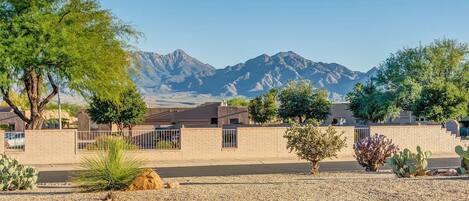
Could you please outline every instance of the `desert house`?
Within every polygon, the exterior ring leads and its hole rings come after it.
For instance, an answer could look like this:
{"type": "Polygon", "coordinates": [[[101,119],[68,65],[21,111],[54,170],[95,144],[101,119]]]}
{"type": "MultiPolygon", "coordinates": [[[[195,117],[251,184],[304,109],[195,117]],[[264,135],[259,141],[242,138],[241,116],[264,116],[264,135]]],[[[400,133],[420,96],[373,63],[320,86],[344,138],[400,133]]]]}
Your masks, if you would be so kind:
{"type": "MultiPolygon", "coordinates": [[[[190,108],[148,108],[142,123],[133,127],[136,130],[153,130],[158,128],[181,127],[220,127],[237,124],[249,124],[248,108],[244,107],[227,106],[225,102],[207,102],[196,107],[190,108]]],[[[78,131],[85,131],[110,130],[115,130],[115,126],[99,124],[97,124],[91,121],[89,116],[84,109],[78,115],[78,131]]]]}
{"type": "Polygon", "coordinates": [[[24,131],[25,124],[21,118],[13,112],[13,109],[7,106],[3,107],[0,107],[0,129],[3,130],[14,132],[19,132],[24,131]]]}
{"type": "MultiPolygon", "coordinates": [[[[0,107],[0,129],[3,129],[7,131],[20,132],[24,131],[25,127],[25,123],[19,116],[14,113],[13,109],[8,106],[0,107]]],[[[50,110],[45,110],[43,115],[45,120],[44,119],[43,129],[58,129],[58,109],[52,109],[50,110]]],[[[63,110],[61,111],[62,121],[62,128],[73,128],[73,125],[77,123],[77,118],[71,115],[67,111],[63,110]]],[[[30,112],[28,110],[24,111],[25,116],[30,116],[30,112]]]]}
{"type": "MultiPolygon", "coordinates": [[[[347,126],[360,125],[365,124],[353,116],[353,112],[349,108],[349,102],[333,102],[331,105],[331,112],[330,114],[324,123],[326,125],[338,125],[347,126]]],[[[401,111],[397,117],[390,119],[386,120],[381,123],[388,124],[402,124],[433,123],[428,121],[423,117],[416,117],[414,114],[413,116],[411,111],[401,111]]]]}

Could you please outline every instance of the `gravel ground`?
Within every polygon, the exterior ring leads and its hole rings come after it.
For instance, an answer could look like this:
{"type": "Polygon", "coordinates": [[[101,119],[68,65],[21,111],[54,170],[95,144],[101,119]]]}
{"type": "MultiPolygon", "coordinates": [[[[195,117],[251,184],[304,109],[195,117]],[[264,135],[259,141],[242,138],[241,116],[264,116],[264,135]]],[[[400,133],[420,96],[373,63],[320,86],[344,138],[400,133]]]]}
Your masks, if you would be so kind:
{"type": "MultiPolygon", "coordinates": [[[[351,200],[355,201],[362,200],[469,200],[469,177],[424,177],[408,179],[398,179],[391,173],[338,172],[328,172],[316,177],[304,174],[278,174],[211,177],[189,177],[166,179],[166,181],[173,180],[180,182],[181,186],[176,189],[168,189],[153,191],[119,192],[115,193],[117,200],[147,201],[154,200],[351,200]]],[[[23,191],[0,193],[0,200],[32,200],[36,201],[43,200],[101,200],[106,196],[106,192],[96,193],[82,193],[68,184],[47,184],[33,191],[23,191]]]]}

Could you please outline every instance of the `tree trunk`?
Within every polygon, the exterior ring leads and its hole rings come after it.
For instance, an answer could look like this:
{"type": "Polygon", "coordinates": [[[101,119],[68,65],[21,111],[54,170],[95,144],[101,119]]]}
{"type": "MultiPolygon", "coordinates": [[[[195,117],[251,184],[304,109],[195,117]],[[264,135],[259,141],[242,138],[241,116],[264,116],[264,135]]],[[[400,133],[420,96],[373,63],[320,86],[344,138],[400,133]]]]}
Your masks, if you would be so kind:
{"type": "Polygon", "coordinates": [[[380,166],[379,164],[374,164],[372,165],[371,165],[365,168],[366,171],[375,172],[377,172],[379,170],[380,166]]]}
{"type": "Polygon", "coordinates": [[[52,92],[46,97],[42,100],[42,96],[43,75],[37,73],[33,70],[27,72],[23,78],[30,105],[30,122],[27,122],[26,129],[34,130],[38,130],[42,129],[42,125],[44,121],[43,113],[46,106],[50,101],[58,92],[58,88],[53,79],[51,75],[52,74],[48,74],[48,79],[50,84],[52,88],[52,92]]]}
{"type": "Polygon", "coordinates": [[[313,175],[318,175],[319,173],[319,162],[313,161],[311,165],[310,174],[313,175]]]}

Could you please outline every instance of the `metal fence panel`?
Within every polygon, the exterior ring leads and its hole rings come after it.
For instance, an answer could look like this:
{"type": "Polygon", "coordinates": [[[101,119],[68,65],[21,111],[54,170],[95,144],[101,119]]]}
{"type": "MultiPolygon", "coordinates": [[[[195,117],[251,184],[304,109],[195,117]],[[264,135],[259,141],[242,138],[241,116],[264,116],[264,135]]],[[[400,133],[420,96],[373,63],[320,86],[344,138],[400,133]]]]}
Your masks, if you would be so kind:
{"type": "Polygon", "coordinates": [[[362,139],[369,137],[370,137],[370,131],[369,127],[355,127],[354,132],[354,143],[358,142],[359,141],[362,139]]]}
{"type": "Polygon", "coordinates": [[[222,129],[222,148],[237,148],[238,146],[237,134],[237,130],[235,129],[222,129]]]}
{"type": "Polygon", "coordinates": [[[179,129],[166,129],[164,130],[152,130],[144,131],[146,130],[125,131],[121,132],[101,131],[77,131],[77,150],[82,151],[88,151],[101,150],[106,148],[105,145],[106,139],[111,137],[122,138],[133,146],[131,148],[139,150],[151,150],[155,149],[162,150],[177,150],[181,149],[181,137],[179,129]]]}
{"type": "Polygon", "coordinates": [[[4,149],[6,152],[11,151],[24,151],[25,147],[25,136],[24,132],[5,132],[4,135],[4,141],[5,141],[4,145],[4,149]]]}

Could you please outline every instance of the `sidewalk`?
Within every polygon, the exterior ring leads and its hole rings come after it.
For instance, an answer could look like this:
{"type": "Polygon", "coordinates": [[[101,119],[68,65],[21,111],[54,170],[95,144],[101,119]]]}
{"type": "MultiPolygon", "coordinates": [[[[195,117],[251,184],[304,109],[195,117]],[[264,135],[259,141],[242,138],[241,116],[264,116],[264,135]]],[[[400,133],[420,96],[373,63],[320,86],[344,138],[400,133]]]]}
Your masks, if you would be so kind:
{"type": "MultiPolygon", "coordinates": [[[[145,163],[144,167],[155,168],[183,167],[204,166],[210,166],[233,165],[249,165],[272,164],[276,164],[299,163],[308,163],[304,160],[300,160],[293,158],[261,158],[259,159],[247,159],[225,160],[187,160],[155,161],[150,161],[145,163]]],[[[81,169],[80,164],[60,164],[40,165],[36,165],[33,164],[29,165],[36,168],[40,171],[68,171],[79,170],[81,169]]],[[[341,158],[333,160],[329,159],[323,161],[354,161],[356,160],[352,157],[341,158]]]]}
{"type": "MultiPolygon", "coordinates": [[[[258,159],[249,159],[223,160],[219,159],[215,160],[171,160],[152,161],[146,162],[144,166],[150,168],[159,168],[182,167],[207,166],[237,165],[251,165],[274,164],[282,164],[309,163],[304,160],[300,160],[296,158],[260,158],[258,159]]],[[[67,171],[80,170],[80,164],[61,164],[39,165],[35,165],[33,164],[29,166],[32,166],[36,168],[40,171],[67,171]]],[[[355,159],[352,155],[348,157],[343,157],[335,159],[326,159],[322,162],[340,162],[355,161],[355,159]]],[[[456,158],[459,156],[452,154],[447,154],[443,155],[434,155],[430,158],[456,158]]]]}

